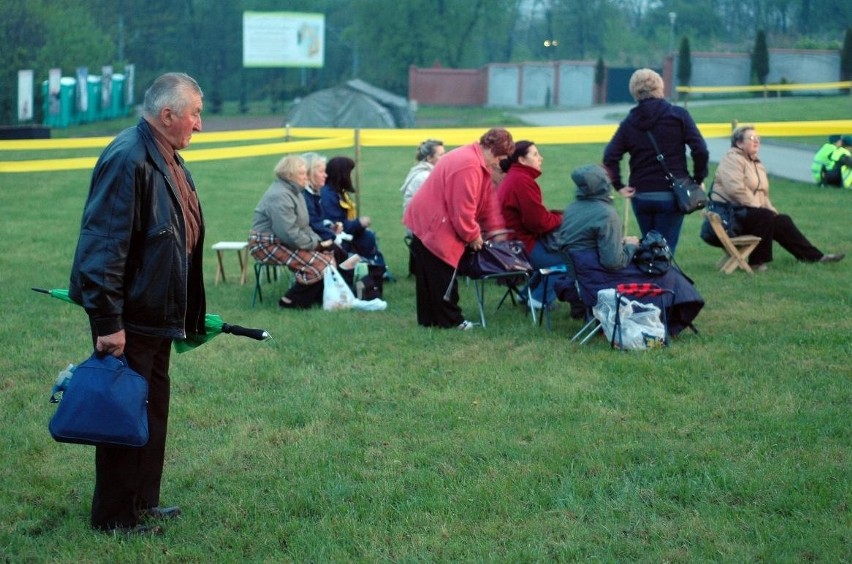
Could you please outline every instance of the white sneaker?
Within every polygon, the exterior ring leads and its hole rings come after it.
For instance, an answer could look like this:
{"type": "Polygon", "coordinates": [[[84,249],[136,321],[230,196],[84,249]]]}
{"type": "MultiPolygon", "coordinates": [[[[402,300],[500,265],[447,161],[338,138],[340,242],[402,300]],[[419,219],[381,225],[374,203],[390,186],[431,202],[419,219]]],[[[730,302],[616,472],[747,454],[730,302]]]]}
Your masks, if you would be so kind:
{"type": "Polygon", "coordinates": [[[469,321],[465,320],[456,327],[456,329],[464,331],[470,330],[474,328],[475,324],[469,321]]]}

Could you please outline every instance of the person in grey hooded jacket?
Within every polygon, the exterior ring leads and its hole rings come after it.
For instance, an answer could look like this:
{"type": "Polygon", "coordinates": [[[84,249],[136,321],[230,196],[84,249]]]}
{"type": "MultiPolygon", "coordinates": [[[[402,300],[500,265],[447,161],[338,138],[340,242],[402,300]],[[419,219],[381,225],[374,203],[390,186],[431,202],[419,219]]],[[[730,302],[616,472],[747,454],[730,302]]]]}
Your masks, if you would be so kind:
{"type": "Polygon", "coordinates": [[[599,165],[586,165],[573,170],[571,177],[577,186],[576,201],[569,204],[564,213],[562,225],[557,232],[557,239],[565,252],[574,251],[593,250],[597,252],[601,266],[610,271],[620,270],[630,263],[639,241],[636,236],[623,236],[623,227],[613,202],[612,185],[605,169],[599,165]]]}
{"type": "Polygon", "coordinates": [[[563,222],[556,235],[561,251],[569,257],[572,276],[576,279],[582,301],[588,308],[596,305],[598,290],[612,288],[623,283],[651,283],[673,291],[675,295],[667,308],[668,327],[670,335],[674,336],[690,325],[705,303],[703,299],[686,276],[674,266],[662,275],[651,275],[641,270],[632,260],[639,242],[636,237],[624,236],[622,223],[614,206],[612,193],[613,187],[606,170],[601,165],[586,165],[573,170],[571,177],[577,186],[576,200],[568,205],[563,216],[563,222]]]}

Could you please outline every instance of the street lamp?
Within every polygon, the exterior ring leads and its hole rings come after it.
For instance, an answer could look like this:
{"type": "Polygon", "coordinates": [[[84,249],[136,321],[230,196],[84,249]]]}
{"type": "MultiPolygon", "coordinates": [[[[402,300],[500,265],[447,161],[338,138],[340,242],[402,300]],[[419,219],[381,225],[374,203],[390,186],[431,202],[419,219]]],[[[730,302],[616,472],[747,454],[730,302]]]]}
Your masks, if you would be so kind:
{"type": "Polygon", "coordinates": [[[676,12],[669,12],[668,15],[670,23],[670,35],[669,52],[670,54],[674,52],[675,26],[677,16],[676,12]]]}
{"type": "Polygon", "coordinates": [[[545,48],[549,54],[548,58],[552,60],[554,59],[555,50],[559,45],[559,41],[556,39],[546,39],[542,42],[545,48]],[[549,50],[552,48],[554,51],[549,50]]]}

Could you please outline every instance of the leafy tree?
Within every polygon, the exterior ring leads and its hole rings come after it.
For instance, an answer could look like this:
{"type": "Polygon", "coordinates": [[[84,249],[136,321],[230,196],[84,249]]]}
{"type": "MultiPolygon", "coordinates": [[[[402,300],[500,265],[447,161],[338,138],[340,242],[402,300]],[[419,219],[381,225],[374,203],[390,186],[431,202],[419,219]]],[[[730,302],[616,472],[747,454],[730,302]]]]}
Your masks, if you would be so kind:
{"type": "Polygon", "coordinates": [[[758,84],[765,85],[767,77],[769,73],[769,56],[765,31],[761,29],[757,33],[751,59],[751,74],[756,80],[758,84]]]}
{"type": "Polygon", "coordinates": [[[0,123],[13,123],[17,121],[17,71],[23,69],[33,69],[35,77],[35,120],[41,122],[41,82],[46,80],[50,68],[61,68],[66,76],[72,74],[77,67],[84,66],[100,69],[101,65],[112,64],[112,44],[107,35],[95,25],[86,5],[72,0],[4,0],[3,4],[3,16],[0,20],[0,51],[3,55],[0,59],[0,123]]]}
{"type": "Polygon", "coordinates": [[[604,103],[604,84],[606,76],[606,69],[603,57],[599,56],[597,60],[595,68],[594,81],[596,90],[595,95],[595,99],[597,103],[604,103]]]}
{"type": "Polygon", "coordinates": [[[684,86],[690,86],[692,70],[691,53],[689,40],[685,35],[681,40],[679,49],[677,69],[677,76],[678,84],[684,86]]]}
{"type": "MultiPolygon", "coordinates": [[[[841,81],[848,81],[852,80],[852,25],[846,29],[843,45],[841,52],[840,67],[840,77],[841,81]]],[[[844,92],[848,94],[850,90],[844,88],[844,92]]]]}
{"type": "MultiPolygon", "coordinates": [[[[113,65],[120,72],[124,63],[136,64],[136,100],[154,77],[165,71],[182,70],[196,77],[203,86],[211,111],[222,101],[240,100],[244,107],[254,99],[287,100],[356,76],[403,95],[407,91],[408,67],[440,65],[453,68],[478,68],[488,63],[556,58],[582,61],[597,56],[619,66],[659,66],[670,31],[668,12],[677,12],[678,33],[690,39],[690,49],[746,51],[753,47],[744,42],[743,30],[761,29],[760,38],[771,32],[774,42],[784,46],[807,45],[814,48],[837,49],[841,32],[846,32],[841,74],[848,79],[852,75],[848,25],[852,18],[852,3],[835,0],[754,0],[748,4],[737,0],[691,1],[603,0],[358,0],[167,0],[0,0],[0,124],[16,121],[17,70],[34,69],[38,83],[46,79],[48,68],[61,67],[66,75],[85,65],[96,75],[102,65],[113,65]],[[306,11],[326,14],[326,63],[321,69],[242,69],[242,12],[247,11],[306,11]],[[542,48],[547,37],[559,40],[557,51],[542,48]]],[[[768,52],[764,71],[752,66],[756,82],[764,83],[768,72],[768,52]]],[[[760,49],[754,47],[754,66],[760,49]]]]}

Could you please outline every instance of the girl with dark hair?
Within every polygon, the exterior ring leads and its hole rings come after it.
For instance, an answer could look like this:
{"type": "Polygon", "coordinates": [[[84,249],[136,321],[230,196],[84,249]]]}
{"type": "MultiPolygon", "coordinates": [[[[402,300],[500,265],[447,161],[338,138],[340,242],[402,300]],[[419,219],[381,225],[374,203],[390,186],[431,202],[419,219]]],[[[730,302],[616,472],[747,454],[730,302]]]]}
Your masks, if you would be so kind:
{"type": "Polygon", "coordinates": [[[372,220],[367,216],[358,217],[356,204],[350,195],[355,192],[351,177],[356,164],[353,160],[347,157],[338,156],[329,160],[326,167],[327,178],[326,184],[321,191],[321,207],[326,219],[334,223],[342,223],[344,232],[352,236],[352,240],[343,242],[343,248],[348,252],[357,254],[370,263],[384,265],[384,258],[378,249],[375,233],[369,229],[372,220]]]}
{"type": "Polygon", "coordinates": [[[565,259],[558,251],[550,249],[542,240],[560,226],[562,221],[562,212],[548,209],[544,206],[541,189],[536,180],[541,175],[543,159],[534,142],[525,140],[515,143],[515,150],[509,158],[501,161],[500,166],[506,175],[497,188],[497,194],[506,228],[512,230],[512,237],[523,242],[533,268],[541,268],[565,263],[565,259]]]}
{"type": "MultiPolygon", "coordinates": [[[[506,159],[500,161],[500,167],[506,174],[497,187],[497,196],[506,228],[512,231],[511,237],[523,243],[531,264],[535,270],[565,264],[567,260],[558,249],[553,236],[554,231],[562,225],[562,212],[548,209],[544,206],[541,189],[536,180],[541,175],[543,159],[533,141],[523,140],[516,142],[514,152],[506,159]]],[[[555,300],[557,295],[551,290],[546,297],[539,289],[540,276],[534,275],[531,284],[534,300],[544,304],[552,304],[555,300]]]]}

